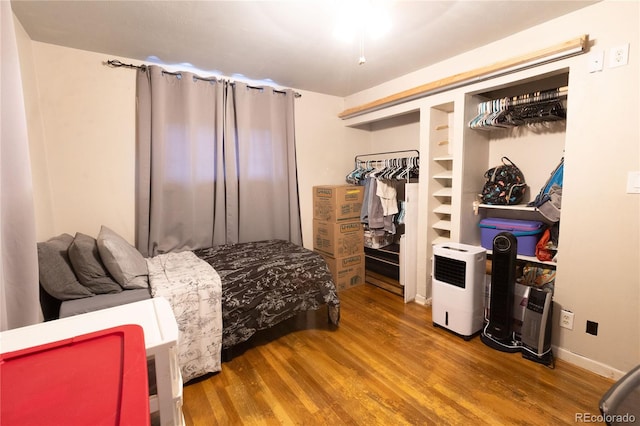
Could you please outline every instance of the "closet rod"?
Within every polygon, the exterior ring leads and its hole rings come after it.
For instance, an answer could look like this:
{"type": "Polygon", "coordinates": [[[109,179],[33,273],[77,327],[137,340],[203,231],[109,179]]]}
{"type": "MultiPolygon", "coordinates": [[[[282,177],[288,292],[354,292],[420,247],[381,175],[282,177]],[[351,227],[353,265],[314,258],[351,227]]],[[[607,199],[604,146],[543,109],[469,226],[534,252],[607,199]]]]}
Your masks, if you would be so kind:
{"type": "MultiPolygon", "coordinates": [[[[128,64],[124,63],[119,60],[107,60],[105,64],[111,67],[117,68],[122,67],[141,70],[146,70],[147,65],[138,65],[128,64]]],[[[206,78],[195,75],[194,74],[194,78],[199,80],[211,82],[212,81],[226,81],[231,83],[232,85],[236,83],[229,79],[214,77],[206,78]]],[[[181,75],[181,72],[172,72],[164,70],[162,72],[172,75],[176,76],[181,75]]],[[[246,85],[251,89],[259,90],[263,90],[265,87],[246,85]]],[[[298,92],[294,91],[293,94],[295,98],[299,98],[303,96],[298,92]]],[[[273,88],[273,91],[276,93],[284,94],[287,92],[273,88]]]]}
{"type": "Polygon", "coordinates": [[[354,159],[354,163],[357,165],[358,161],[360,160],[359,157],[373,156],[378,155],[396,154],[399,153],[416,153],[418,158],[419,158],[420,154],[418,150],[399,150],[399,151],[377,152],[378,153],[362,154],[356,155],[354,159]]]}
{"type": "MultiPolygon", "coordinates": [[[[527,96],[530,101],[533,102],[543,99],[541,100],[554,99],[568,95],[569,90],[568,86],[562,86],[555,89],[550,89],[534,91],[535,92],[522,93],[516,96],[506,96],[505,98],[514,99],[522,97],[527,96]]],[[[500,97],[496,99],[501,99],[505,97],[500,97]]]]}

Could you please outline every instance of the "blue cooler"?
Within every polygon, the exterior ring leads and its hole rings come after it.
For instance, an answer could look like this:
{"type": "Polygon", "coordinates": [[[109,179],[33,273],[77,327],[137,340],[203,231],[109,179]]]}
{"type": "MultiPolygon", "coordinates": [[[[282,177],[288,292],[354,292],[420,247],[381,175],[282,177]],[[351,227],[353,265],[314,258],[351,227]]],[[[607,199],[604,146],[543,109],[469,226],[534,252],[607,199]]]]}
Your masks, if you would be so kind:
{"type": "Polygon", "coordinates": [[[497,218],[487,218],[482,220],[479,225],[481,229],[481,244],[485,249],[492,250],[494,237],[501,232],[511,232],[517,239],[518,245],[517,254],[527,256],[535,256],[535,252],[537,243],[540,238],[544,228],[544,224],[539,221],[533,221],[509,219],[497,218]]]}

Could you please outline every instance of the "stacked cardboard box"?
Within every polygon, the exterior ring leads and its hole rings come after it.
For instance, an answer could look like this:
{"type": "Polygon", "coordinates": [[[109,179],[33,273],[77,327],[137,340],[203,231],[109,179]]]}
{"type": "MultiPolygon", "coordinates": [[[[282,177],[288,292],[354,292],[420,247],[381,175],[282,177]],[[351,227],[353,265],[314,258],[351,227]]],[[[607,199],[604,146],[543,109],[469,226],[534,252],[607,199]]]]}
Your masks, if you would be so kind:
{"type": "Polygon", "coordinates": [[[329,266],[336,285],[339,291],[365,282],[364,236],[363,227],[360,221],[360,215],[363,199],[364,187],[352,185],[328,185],[313,187],[313,201],[314,221],[313,230],[314,250],[323,256],[329,266]]]}

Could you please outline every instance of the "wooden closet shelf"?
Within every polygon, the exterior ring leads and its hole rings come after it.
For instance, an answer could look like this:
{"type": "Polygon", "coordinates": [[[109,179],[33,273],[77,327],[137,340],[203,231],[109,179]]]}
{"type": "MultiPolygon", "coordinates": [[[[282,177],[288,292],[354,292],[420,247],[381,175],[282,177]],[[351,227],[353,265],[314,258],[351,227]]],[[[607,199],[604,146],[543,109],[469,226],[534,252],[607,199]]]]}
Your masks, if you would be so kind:
{"type": "Polygon", "coordinates": [[[433,196],[438,197],[452,197],[453,194],[452,189],[453,188],[443,188],[433,193],[433,196]]]}
{"type": "Polygon", "coordinates": [[[437,174],[433,176],[434,179],[438,179],[449,180],[453,178],[452,171],[448,171],[448,172],[437,174]]]}
{"type": "Polygon", "coordinates": [[[443,204],[441,205],[440,205],[434,209],[433,210],[434,213],[441,214],[446,214],[451,215],[452,213],[452,208],[451,204],[443,204]]]}
{"type": "Polygon", "coordinates": [[[345,110],[338,115],[340,119],[345,119],[408,101],[444,91],[452,87],[458,87],[475,82],[483,78],[490,78],[501,73],[505,73],[515,68],[522,67],[537,61],[547,58],[551,60],[563,54],[570,54],[575,55],[584,53],[588,50],[589,36],[586,34],[579,37],[542,49],[523,55],[457,74],[431,82],[409,89],[345,110]]]}

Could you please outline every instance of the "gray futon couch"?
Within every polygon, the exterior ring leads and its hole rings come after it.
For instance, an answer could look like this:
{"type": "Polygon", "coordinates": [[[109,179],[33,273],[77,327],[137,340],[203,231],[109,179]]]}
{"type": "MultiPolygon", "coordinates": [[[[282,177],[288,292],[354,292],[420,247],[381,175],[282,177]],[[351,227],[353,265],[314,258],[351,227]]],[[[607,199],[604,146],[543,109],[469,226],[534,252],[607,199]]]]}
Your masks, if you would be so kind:
{"type": "Polygon", "coordinates": [[[75,238],[68,234],[63,234],[38,244],[39,278],[40,284],[40,301],[45,321],[61,318],[107,308],[151,298],[148,282],[147,264],[143,256],[132,246],[115,232],[103,225],[97,238],[76,232],[75,238]]]}

